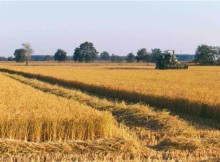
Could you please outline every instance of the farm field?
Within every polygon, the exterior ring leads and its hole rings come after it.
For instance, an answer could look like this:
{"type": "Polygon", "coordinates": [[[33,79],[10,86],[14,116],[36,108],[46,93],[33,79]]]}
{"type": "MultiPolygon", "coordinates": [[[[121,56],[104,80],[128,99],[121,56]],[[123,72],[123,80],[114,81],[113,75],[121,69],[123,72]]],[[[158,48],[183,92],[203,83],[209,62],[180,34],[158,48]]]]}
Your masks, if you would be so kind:
{"type": "Polygon", "coordinates": [[[82,66],[73,63],[72,66],[33,66],[29,67],[21,66],[3,66],[2,68],[24,73],[30,77],[40,77],[41,80],[58,83],[62,85],[73,87],[92,93],[95,93],[102,96],[117,98],[131,102],[143,102],[157,107],[166,108],[179,112],[194,114],[194,115],[202,117],[220,119],[220,67],[200,67],[196,66],[192,67],[188,70],[173,70],[159,71],[154,69],[154,66],[145,66],[147,65],[137,66],[130,64],[133,66],[117,65],[114,66],[110,65],[103,65],[97,66],[97,64],[86,66],[83,63],[82,66]]]}
{"type": "Polygon", "coordinates": [[[57,161],[124,161],[191,161],[210,160],[217,161],[220,157],[220,110],[220,67],[191,67],[187,70],[154,70],[154,66],[147,66],[143,64],[92,64],[84,65],[71,63],[59,65],[52,63],[41,65],[34,62],[34,66],[24,66],[4,63],[0,65],[1,98],[0,143],[0,152],[2,159],[24,161],[24,159],[39,161],[57,161]]]}

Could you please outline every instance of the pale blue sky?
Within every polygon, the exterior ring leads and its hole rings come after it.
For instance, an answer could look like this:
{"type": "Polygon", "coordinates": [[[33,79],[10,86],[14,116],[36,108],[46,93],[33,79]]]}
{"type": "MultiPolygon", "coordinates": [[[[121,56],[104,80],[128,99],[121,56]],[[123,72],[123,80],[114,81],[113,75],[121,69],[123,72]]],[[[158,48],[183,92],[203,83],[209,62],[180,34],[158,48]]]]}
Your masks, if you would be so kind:
{"type": "Polygon", "coordinates": [[[59,47],[67,51],[68,55],[72,55],[75,48],[85,41],[89,41],[93,42],[97,50],[101,52],[105,50],[113,54],[125,55],[130,52],[135,52],[142,47],[146,48],[150,51],[153,48],[161,48],[162,50],[171,49],[175,49],[177,53],[194,53],[197,46],[201,44],[216,45],[220,45],[220,2],[210,2],[0,2],[0,56],[12,56],[16,48],[20,48],[23,42],[30,42],[36,54],[46,54],[53,55],[59,47]]]}

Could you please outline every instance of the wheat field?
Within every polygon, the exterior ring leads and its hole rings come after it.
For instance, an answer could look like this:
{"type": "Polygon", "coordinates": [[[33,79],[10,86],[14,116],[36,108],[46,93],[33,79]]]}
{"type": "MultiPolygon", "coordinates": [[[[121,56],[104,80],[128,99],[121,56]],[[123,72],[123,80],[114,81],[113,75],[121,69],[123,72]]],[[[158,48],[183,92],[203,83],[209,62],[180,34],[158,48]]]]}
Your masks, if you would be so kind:
{"type": "Polygon", "coordinates": [[[36,63],[28,67],[13,63],[0,65],[0,80],[1,84],[0,91],[1,108],[0,112],[0,160],[5,161],[127,161],[199,161],[203,160],[216,161],[220,158],[220,147],[219,94],[220,67],[192,67],[188,70],[170,70],[166,71],[154,70],[153,66],[147,66],[143,64],[82,64],[66,63],[59,65],[52,63],[42,65],[36,63]]]}
{"type": "Polygon", "coordinates": [[[80,139],[80,140],[111,137],[116,133],[116,128],[114,119],[109,113],[105,112],[100,112],[93,109],[87,106],[85,106],[73,100],[69,100],[65,99],[41,92],[25,85],[19,83],[11,79],[1,75],[0,80],[1,87],[0,88],[0,112],[1,116],[0,121],[0,136],[3,140],[5,138],[22,140],[38,142],[46,141],[63,140],[67,140],[80,139]]]}
{"type": "Polygon", "coordinates": [[[12,70],[25,73],[30,75],[33,74],[33,77],[41,77],[43,80],[73,87],[89,92],[108,97],[116,97],[125,100],[135,102],[144,102],[153,106],[171,109],[177,111],[196,115],[196,116],[219,119],[220,115],[220,71],[220,67],[192,67],[188,70],[165,70],[167,71],[153,69],[153,66],[95,66],[81,66],[43,66],[42,67],[36,66],[29,67],[21,66],[10,66],[5,68],[12,70]]]}

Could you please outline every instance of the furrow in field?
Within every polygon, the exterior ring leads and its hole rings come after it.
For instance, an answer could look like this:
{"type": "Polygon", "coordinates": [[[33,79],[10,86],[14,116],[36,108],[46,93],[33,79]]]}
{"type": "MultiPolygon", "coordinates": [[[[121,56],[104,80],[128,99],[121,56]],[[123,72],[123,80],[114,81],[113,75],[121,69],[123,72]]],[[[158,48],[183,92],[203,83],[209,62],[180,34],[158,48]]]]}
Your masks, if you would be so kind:
{"type": "Polygon", "coordinates": [[[165,151],[166,153],[170,151],[169,155],[172,154],[172,150],[174,150],[175,154],[186,156],[191,154],[202,154],[201,156],[208,155],[212,157],[219,156],[220,148],[220,131],[209,128],[202,129],[193,126],[189,123],[181,119],[177,116],[171,116],[168,112],[164,111],[156,111],[149,107],[141,104],[137,104],[131,105],[124,102],[114,102],[88,95],[79,91],[73,90],[68,89],[46,83],[33,79],[29,79],[18,75],[5,73],[6,75],[15,79],[21,82],[29,85],[37,89],[39,89],[45,92],[54,94],[65,98],[77,100],[79,102],[90,106],[99,110],[106,110],[111,111],[114,117],[120,122],[125,124],[131,128],[131,129],[146,146],[152,148],[156,150],[165,151]]]}

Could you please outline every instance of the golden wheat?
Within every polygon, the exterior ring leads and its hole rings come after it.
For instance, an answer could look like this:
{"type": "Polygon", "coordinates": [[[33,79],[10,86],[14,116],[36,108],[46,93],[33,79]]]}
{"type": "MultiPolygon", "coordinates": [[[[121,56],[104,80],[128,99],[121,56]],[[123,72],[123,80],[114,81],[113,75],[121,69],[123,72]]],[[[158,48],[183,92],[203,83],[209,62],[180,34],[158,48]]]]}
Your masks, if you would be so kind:
{"type": "Polygon", "coordinates": [[[0,75],[0,122],[0,137],[3,138],[15,139],[31,141],[54,141],[59,140],[82,139],[91,139],[108,137],[112,137],[116,130],[115,122],[113,117],[107,112],[100,112],[91,108],[91,107],[83,105],[73,100],[69,100],[58,97],[38,91],[4,76],[0,75]]]}
{"type": "Polygon", "coordinates": [[[29,74],[40,74],[37,76],[33,76],[55,83],[65,84],[66,85],[71,86],[93,93],[137,102],[145,102],[154,106],[169,108],[173,110],[205,117],[219,119],[220,115],[220,67],[190,67],[189,70],[171,70],[161,71],[146,67],[142,67],[142,69],[138,66],[127,67],[123,66],[92,66],[89,68],[85,66],[41,66],[25,67],[5,66],[2,67],[29,74]]]}
{"type": "Polygon", "coordinates": [[[171,116],[168,112],[164,111],[160,112],[160,111],[155,112],[152,108],[141,104],[129,105],[124,102],[120,103],[114,102],[88,95],[79,91],[66,89],[58,86],[38,81],[39,80],[25,78],[21,76],[12,74],[4,74],[32,87],[39,89],[45,92],[49,92],[53,94],[67,98],[76,100],[84,104],[89,105],[100,110],[107,110],[111,111],[116,119],[120,122],[122,122],[130,127],[131,129],[137,136],[146,146],[153,147],[157,148],[163,151],[163,155],[169,156],[173,158],[175,157],[171,150],[175,150],[176,154],[178,152],[179,159],[184,158],[193,154],[195,155],[200,153],[202,153],[201,158],[205,155],[209,157],[213,157],[220,156],[220,144],[220,131],[206,127],[205,126],[201,127],[202,123],[198,126],[194,125],[183,120],[176,116],[171,116]],[[163,150],[170,150],[167,152],[163,150]]]}
{"type": "Polygon", "coordinates": [[[24,76],[19,76],[14,74],[4,73],[7,77],[0,76],[2,85],[0,95],[3,109],[0,112],[0,138],[5,138],[0,141],[0,154],[3,154],[2,160],[14,160],[21,161],[28,158],[27,154],[32,154],[28,156],[36,161],[44,160],[71,161],[167,161],[184,161],[217,160],[220,158],[220,141],[219,122],[212,120],[206,120],[211,123],[203,125],[206,121],[201,118],[191,117],[184,119],[173,115],[166,111],[159,111],[140,103],[134,104],[123,102],[110,101],[81,92],[77,90],[73,90],[50,84],[39,81],[44,80],[50,83],[79,88],[85,91],[112,97],[124,99],[131,101],[142,101],[146,103],[155,103],[163,108],[177,109],[181,109],[181,112],[192,113],[200,116],[209,117],[213,115],[218,118],[219,116],[219,93],[217,88],[220,88],[219,82],[219,67],[192,67],[188,70],[180,70],[158,71],[149,66],[125,65],[116,66],[96,64],[75,64],[67,63],[60,66],[49,67],[47,66],[31,66],[27,67],[10,65],[0,65],[2,69],[11,69],[10,73],[19,72],[24,76]],[[81,124],[81,128],[74,132],[80,137],[70,138],[64,134],[72,129],[75,124],[81,124]],[[118,127],[114,118],[119,122],[130,127],[118,127]],[[82,139],[87,141],[70,141],[73,139],[82,139]],[[87,125],[93,133],[87,133],[87,125]],[[22,140],[18,141],[8,140],[8,138],[22,140]],[[39,80],[26,78],[28,77],[35,77],[39,80]],[[55,136],[53,135],[55,131],[59,131],[55,136]],[[24,140],[35,141],[34,142],[25,142],[24,140]],[[104,130],[100,134],[100,127],[104,130]],[[7,78],[8,77],[16,79],[17,81],[7,78]],[[91,108],[95,108],[101,111],[96,111],[91,108]],[[41,125],[36,123],[47,122],[41,125]],[[114,117],[111,114],[104,111],[110,111],[114,117]],[[74,122],[68,122],[74,118],[74,122]],[[99,139],[104,137],[109,137],[106,139],[99,139]],[[34,143],[39,140],[41,143],[34,143]],[[209,127],[214,125],[216,128],[209,127]],[[61,124],[57,125],[61,120],[61,124]]]}

